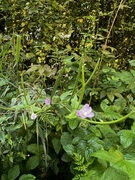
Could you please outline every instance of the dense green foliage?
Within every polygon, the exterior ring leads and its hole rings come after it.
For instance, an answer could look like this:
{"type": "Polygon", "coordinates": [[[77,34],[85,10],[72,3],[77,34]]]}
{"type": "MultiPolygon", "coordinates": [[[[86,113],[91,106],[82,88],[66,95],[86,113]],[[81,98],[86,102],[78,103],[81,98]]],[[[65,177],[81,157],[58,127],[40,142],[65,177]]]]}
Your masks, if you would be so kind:
{"type": "Polygon", "coordinates": [[[135,57],[134,53],[135,49],[134,30],[135,32],[135,4],[134,0],[123,1],[119,2],[115,0],[104,1],[94,0],[89,1],[83,0],[30,0],[29,2],[25,0],[0,0],[0,76],[0,168],[0,180],[18,180],[50,179],[55,178],[68,180],[112,180],[116,179],[135,180],[135,147],[134,143],[135,139],[135,85],[134,81],[135,77],[135,57]],[[91,119],[78,117],[77,113],[85,104],[89,104],[92,108],[95,116],[91,119]]]}

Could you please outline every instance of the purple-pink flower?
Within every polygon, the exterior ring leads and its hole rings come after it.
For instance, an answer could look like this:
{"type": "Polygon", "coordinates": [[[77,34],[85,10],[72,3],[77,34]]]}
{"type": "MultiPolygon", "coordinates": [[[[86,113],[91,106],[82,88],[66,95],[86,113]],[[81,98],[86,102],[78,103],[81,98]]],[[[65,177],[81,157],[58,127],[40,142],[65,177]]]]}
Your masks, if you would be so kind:
{"type": "Polygon", "coordinates": [[[85,118],[92,118],[94,116],[94,112],[93,114],[92,109],[89,105],[90,104],[85,104],[81,109],[77,111],[76,115],[84,119],[85,118]]]}
{"type": "Polygon", "coordinates": [[[45,100],[45,104],[48,105],[50,105],[51,101],[50,98],[46,98],[45,100]]]}

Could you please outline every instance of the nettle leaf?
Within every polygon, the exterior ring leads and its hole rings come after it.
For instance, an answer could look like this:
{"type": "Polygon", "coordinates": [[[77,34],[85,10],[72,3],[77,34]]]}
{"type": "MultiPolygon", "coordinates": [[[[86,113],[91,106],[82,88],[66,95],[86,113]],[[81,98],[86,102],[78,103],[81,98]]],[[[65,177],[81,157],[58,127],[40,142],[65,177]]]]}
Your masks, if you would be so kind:
{"type": "Polygon", "coordinates": [[[109,101],[106,99],[102,101],[100,106],[103,111],[105,111],[108,107],[109,101]]]}
{"type": "Polygon", "coordinates": [[[79,123],[78,119],[69,119],[68,124],[69,122],[69,127],[73,130],[77,127],[79,123]]]}
{"type": "Polygon", "coordinates": [[[112,180],[116,179],[121,180],[129,180],[129,179],[128,175],[120,170],[118,170],[112,167],[109,167],[103,174],[100,180],[112,180]]]}
{"type": "Polygon", "coordinates": [[[38,145],[36,144],[31,144],[27,146],[27,151],[33,154],[37,154],[39,150],[38,147],[38,145]]]}
{"type": "Polygon", "coordinates": [[[114,98],[114,94],[110,93],[107,93],[107,96],[109,100],[113,102],[114,98]]]}
{"type": "Polygon", "coordinates": [[[2,86],[8,84],[7,80],[6,80],[2,78],[0,78],[0,86],[2,86]]]}
{"type": "Polygon", "coordinates": [[[19,179],[20,180],[35,180],[36,178],[36,177],[30,174],[26,174],[22,175],[19,179]]]}
{"type": "Polygon", "coordinates": [[[135,137],[135,132],[134,132],[131,130],[123,130],[121,131],[120,132],[120,141],[123,147],[125,148],[129,147],[132,143],[135,137]]]}
{"type": "Polygon", "coordinates": [[[8,178],[7,174],[2,174],[1,176],[1,180],[7,180],[8,178]]]}
{"type": "Polygon", "coordinates": [[[66,116],[69,126],[72,130],[76,128],[78,126],[79,122],[79,121],[76,117],[76,110],[73,110],[70,114],[66,116]]]}
{"type": "Polygon", "coordinates": [[[91,156],[99,158],[105,160],[110,163],[117,163],[115,162],[119,161],[123,159],[123,154],[118,150],[116,150],[112,148],[108,151],[103,150],[99,150],[99,151],[92,153],[92,155],[91,156]]]}
{"type": "Polygon", "coordinates": [[[67,98],[71,93],[71,91],[68,91],[64,93],[60,96],[61,101],[66,100],[64,99],[68,99],[67,98]]]}
{"type": "Polygon", "coordinates": [[[116,163],[112,164],[112,168],[113,167],[117,169],[122,171],[128,175],[130,180],[134,180],[135,178],[135,161],[129,160],[122,160],[116,163]]]}
{"type": "Polygon", "coordinates": [[[73,63],[71,60],[75,57],[73,56],[66,56],[63,60],[63,61],[67,66],[71,66],[73,63]]]}
{"type": "Polygon", "coordinates": [[[75,153],[75,148],[72,144],[72,135],[71,137],[70,133],[66,132],[64,132],[61,137],[61,143],[63,147],[63,149],[68,153],[66,154],[72,155],[73,153],[74,151],[75,153]]]}
{"type": "Polygon", "coordinates": [[[52,142],[55,152],[58,154],[61,148],[61,143],[59,139],[54,138],[53,140],[52,138],[52,142]]]}
{"type": "Polygon", "coordinates": [[[71,105],[73,109],[77,109],[79,104],[77,96],[75,95],[73,99],[71,101],[71,105]]]}
{"type": "Polygon", "coordinates": [[[126,71],[123,70],[120,74],[119,78],[124,82],[127,84],[129,84],[133,81],[134,83],[134,78],[132,74],[130,72],[126,71]]]}
{"type": "Polygon", "coordinates": [[[67,145],[68,144],[72,144],[72,137],[70,133],[68,132],[63,132],[62,136],[61,137],[61,143],[63,147],[67,145]]]}
{"type": "Polygon", "coordinates": [[[135,60],[130,60],[129,63],[131,66],[135,66],[135,60]]]}
{"type": "Polygon", "coordinates": [[[72,156],[75,151],[76,151],[76,148],[71,144],[69,144],[63,147],[67,154],[71,156],[72,156]]]}
{"type": "Polygon", "coordinates": [[[71,162],[72,160],[72,158],[66,153],[64,153],[61,158],[62,161],[67,162],[71,162]]]}
{"type": "Polygon", "coordinates": [[[116,134],[114,130],[108,125],[103,125],[105,126],[101,125],[97,125],[97,126],[100,130],[104,136],[105,137],[107,137],[111,135],[112,136],[116,136],[116,134]]]}
{"type": "Polygon", "coordinates": [[[5,142],[5,133],[2,131],[0,131],[0,142],[3,143],[5,142]]]}
{"type": "Polygon", "coordinates": [[[14,180],[19,176],[20,172],[20,166],[18,165],[16,165],[8,171],[8,179],[13,180],[14,180]]]}
{"type": "Polygon", "coordinates": [[[70,114],[66,116],[66,118],[71,119],[75,119],[77,117],[76,114],[76,110],[73,110],[70,114]]]}
{"type": "Polygon", "coordinates": [[[31,170],[35,169],[39,164],[39,157],[35,155],[31,157],[30,157],[27,162],[26,167],[31,170]]]}

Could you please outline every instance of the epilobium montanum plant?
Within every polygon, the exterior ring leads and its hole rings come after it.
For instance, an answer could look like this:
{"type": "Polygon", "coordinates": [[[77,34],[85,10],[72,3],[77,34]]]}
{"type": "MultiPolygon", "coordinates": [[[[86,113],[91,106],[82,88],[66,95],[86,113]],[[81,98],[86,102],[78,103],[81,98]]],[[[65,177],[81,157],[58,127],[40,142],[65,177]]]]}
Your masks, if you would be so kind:
{"type": "Polygon", "coordinates": [[[85,118],[92,118],[94,116],[94,112],[93,114],[92,109],[89,105],[90,104],[86,104],[79,110],[78,110],[76,115],[84,119],[85,118]]]}

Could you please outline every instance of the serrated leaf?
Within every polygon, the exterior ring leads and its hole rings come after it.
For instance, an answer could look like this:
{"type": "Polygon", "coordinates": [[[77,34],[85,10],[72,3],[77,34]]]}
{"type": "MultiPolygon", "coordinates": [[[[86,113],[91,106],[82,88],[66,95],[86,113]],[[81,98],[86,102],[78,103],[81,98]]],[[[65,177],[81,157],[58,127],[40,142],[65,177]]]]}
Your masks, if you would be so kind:
{"type": "Polygon", "coordinates": [[[8,171],[8,179],[13,180],[14,180],[19,176],[20,172],[20,166],[18,165],[16,165],[8,171]]]}
{"type": "Polygon", "coordinates": [[[33,154],[37,154],[39,150],[38,149],[38,148],[37,144],[31,144],[27,146],[27,151],[33,154]]]}
{"type": "Polygon", "coordinates": [[[123,155],[120,151],[111,149],[109,151],[101,150],[98,151],[93,153],[92,156],[105,160],[108,162],[113,163],[117,163],[115,162],[119,161],[123,159],[123,155]]]}
{"type": "Polygon", "coordinates": [[[7,180],[8,178],[9,177],[5,174],[2,174],[1,176],[1,180],[7,180]]]}
{"type": "Polygon", "coordinates": [[[35,155],[31,157],[30,156],[29,160],[28,160],[26,165],[28,169],[32,170],[36,168],[39,164],[39,157],[35,155]]]}
{"type": "Polygon", "coordinates": [[[135,66],[135,60],[130,60],[129,63],[131,66],[135,66]]]}
{"type": "Polygon", "coordinates": [[[118,170],[112,167],[109,167],[103,174],[100,180],[115,180],[113,179],[122,180],[129,180],[129,179],[128,175],[120,170],[118,170]]]}
{"type": "Polygon", "coordinates": [[[66,132],[64,132],[61,137],[61,143],[63,147],[63,148],[66,152],[67,154],[72,155],[72,154],[75,150],[75,148],[72,144],[72,135],[71,137],[70,133],[66,132]]]}
{"type": "Polygon", "coordinates": [[[30,174],[26,174],[22,175],[19,179],[20,180],[35,180],[36,178],[36,177],[30,174]]]}
{"type": "Polygon", "coordinates": [[[72,158],[66,153],[65,152],[61,158],[62,161],[67,162],[71,162],[72,160],[72,158]]]}
{"type": "Polygon", "coordinates": [[[113,167],[117,169],[122,171],[128,175],[130,180],[135,180],[135,161],[129,160],[122,160],[112,165],[113,167]]]}
{"type": "Polygon", "coordinates": [[[5,133],[2,131],[0,131],[0,139],[1,143],[4,143],[5,141],[5,133]]]}
{"type": "Polygon", "coordinates": [[[72,144],[72,138],[71,134],[67,132],[63,132],[62,137],[61,135],[61,140],[60,141],[63,147],[67,145],[68,144],[72,144]]]}
{"type": "Polygon", "coordinates": [[[107,93],[107,96],[111,102],[114,100],[114,94],[111,93],[107,93]]]}
{"type": "Polygon", "coordinates": [[[103,111],[104,111],[108,108],[108,104],[110,102],[106,99],[102,101],[100,106],[103,111]]]}
{"type": "Polygon", "coordinates": [[[77,96],[75,95],[73,99],[71,101],[71,105],[73,109],[77,109],[79,104],[77,96]]]}
{"type": "Polygon", "coordinates": [[[68,91],[64,93],[60,96],[61,101],[65,100],[71,93],[71,91],[68,91]]]}
{"type": "Polygon", "coordinates": [[[125,148],[129,147],[132,143],[135,137],[135,133],[134,133],[130,130],[123,130],[121,131],[120,132],[120,141],[123,147],[125,148]]]}
{"type": "Polygon", "coordinates": [[[68,124],[69,122],[69,127],[73,130],[78,126],[79,122],[77,119],[69,119],[68,124]]]}
{"type": "Polygon", "coordinates": [[[0,86],[6,85],[8,82],[4,79],[0,78],[0,86]]]}
{"type": "Polygon", "coordinates": [[[52,138],[52,142],[55,152],[58,154],[61,148],[61,144],[59,139],[54,138],[53,140],[52,138]]]}
{"type": "Polygon", "coordinates": [[[75,119],[76,117],[76,110],[73,110],[70,114],[66,116],[66,118],[71,119],[75,119]]]}
{"type": "Polygon", "coordinates": [[[75,57],[73,56],[66,56],[63,60],[63,61],[67,66],[71,66],[72,65],[72,61],[71,60],[75,57]]]}
{"type": "Polygon", "coordinates": [[[69,144],[63,147],[67,154],[72,156],[75,151],[75,147],[71,144],[69,144]]]}

